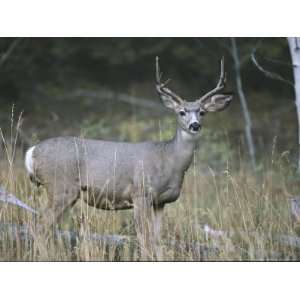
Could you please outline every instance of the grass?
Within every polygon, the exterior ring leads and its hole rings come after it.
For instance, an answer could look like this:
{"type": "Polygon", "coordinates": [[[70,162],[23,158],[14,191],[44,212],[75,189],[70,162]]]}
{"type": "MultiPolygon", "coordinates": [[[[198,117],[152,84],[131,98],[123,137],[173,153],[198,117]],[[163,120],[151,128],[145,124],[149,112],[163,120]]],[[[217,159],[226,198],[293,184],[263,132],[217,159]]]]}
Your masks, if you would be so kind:
{"type": "MultiPolygon", "coordinates": [[[[180,198],[176,202],[166,206],[163,223],[162,238],[163,256],[164,260],[192,261],[197,260],[227,261],[238,260],[299,260],[299,254],[297,248],[280,243],[277,238],[282,235],[296,236],[289,212],[289,198],[299,194],[300,190],[300,181],[295,174],[293,164],[289,161],[289,152],[277,153],[275,142],[271,153],[266,153],[266,157],[254,172],[250,169],[246,158],[230,151],[230,147],[225,134],[218,132],[212,134],[208,131],[203,133],[203,145],[196,151],[194,161],[186,175],[180,198]],[[203,230],[206,224],[212,229],[223,234],[218,237],[213,237],[203,230]]],[[[47,237],[37,231],[37,224],[33,215],[19,208],[0,202],[0,224],[25,224],[36,236],[34,240],[22,240],[19,235],[4,230],[0,230],[0,261],[113,261],[117,260],[128,261],[140,260],[139,246],[135,239],[135,232],[132,211],[119,211],[115,212],[103,211],[87,206],[83,201],[79,201],[64,218],[62,223],[57,225],[61,229],[73,230],[79,233],[79,238],[75,245],[60,238],[47,237]],[[122,248],[93,241],[88,239],[90,232],[105,235],[118,235],[131,237],[131,242],[125,243],[122,248]]],[[[41,211],[45,208],[47,201],[46,193],[42,188],[38,189],[31,184],[23,166],[23,153],[17,146],[18,135],[14,134],[13,117],[12,120],[11,137],[7,140],[2,136],[4,146],[2,150],[3,157],[0,161],[0,184],[28,205],[41,211]]],[[[136,120],[138,126],[125,126],[132,135],[131,139],[140,140],[145,126],[136,120]],[[132,132],[135,127],[138,132],[132,132]]],[[[166,138],[161,133],[157,134],[157,128],[153,125],[149,133],[153,138],[160,139],[166,138]]],[[[170,135],[173,130],[168,130],[169,119],[164,123],[159,123],[159,129],[170,135]]],[[[119,135],[126,139],[127,131],[123,127],[119,135]]]]}
{"type": "MultiPolygon", "coordinates": [[[[208,173],[203,173],[200,162],[195,162],[186,176],[180,199],[166,207],[163,225],[163,238],[164,260],[181,260],[186,261],[201,260],[295,260],[299,258],[297,250],[289,246],[284,246],[277,241],[276,236],[281,235],[295,235],[289,212],[289,197],[299,193],[299,183],[289,181],[287,161],[280,157],[258,173],[250,170],[246,165],[242,165],[237,169],[232,171],[228,168],[216,174],[211,168],[208,173]],[[212,228],[226,233],[223,237],[211,238],[203,230],[204,224],[208,224],[212,228]],[[200,245],[209,249],[217,248],[217,251],[211,251],[201,255],[196,251],[194,245],[200,245]]],[[[1,260],[34,261],[67,261],[71,260],[90,261],[116,260],[116,250],[114,246],[108,246],[91,241],[85,238],[89,232],[96,232],[100,234],[116,234],[135,237],[132,211],[109,212],[98,210],[87,206],[83,201],[79,201],[67,215],[60,226],[63,229],[71,229],[81,233],[81,237],[76,246],[71,250],[70,244],[60,240],[39,236],[35,242],[29,241],[25,242],[18,238],[1,232],[0,255],[1,260]]],[[[32,207],[42,210],[48,200],[43,189],[37,190],[29,181],[23,167],[20,154],[16,153],[17,157],[12,169],[8,161],[1,161],[1,182],[13,193],[32,207]]],[[[0,205],[0,217],[1,223],[25,224],[35,230],[35,220],[31,214],[7,204],[0,205]]],[[[139,251],[137,242],[126,244],[118,255],[118,260],[139,260],[139,251]]]]}

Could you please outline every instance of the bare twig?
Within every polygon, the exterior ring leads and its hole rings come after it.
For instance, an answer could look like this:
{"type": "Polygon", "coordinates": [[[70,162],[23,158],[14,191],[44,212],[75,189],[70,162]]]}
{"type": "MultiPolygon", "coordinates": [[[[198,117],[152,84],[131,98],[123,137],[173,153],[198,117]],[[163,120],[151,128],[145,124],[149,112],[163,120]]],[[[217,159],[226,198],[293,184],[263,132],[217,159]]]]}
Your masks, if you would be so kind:
{"type": "Polygon", "coordinates": [[[257,46],[253,48],[253,50],[251,54],[251,59],[252,61],[259,71],[261,71],[266,77],[283,82],[289,85],[294,87],[294,83],[289,80],[284,78],[284,77],[279,74],[267,70],[259,64],[256,57],[256,53],[261,42],[261,40],[257,45],[257,46]]]}

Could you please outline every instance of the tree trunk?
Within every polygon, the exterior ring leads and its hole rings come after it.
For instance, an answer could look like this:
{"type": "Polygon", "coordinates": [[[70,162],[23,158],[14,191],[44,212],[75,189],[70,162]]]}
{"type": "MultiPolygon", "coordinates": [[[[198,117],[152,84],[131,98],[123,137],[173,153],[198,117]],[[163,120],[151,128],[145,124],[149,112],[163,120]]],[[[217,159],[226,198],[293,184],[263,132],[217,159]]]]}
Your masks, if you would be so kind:
{"type": "Polygon", "coordinates": [[[295,97],[295,101],[297,110],[298,124],[298,173],[300,173],[300,38],[293,37],[289,37],[288,40],[289,48],[290,50],[293,67],[294,81],[295,97]]]}
{"type": "Polygon", "coordinates": [[[232,37],[231,40],[232,51],[232,55],[234,62],[235,73],[237,90],[239,97],[242,109],[243,116],[245,121],[245,132],[247,144],[251,160],[252,167],[255,168],[256,164],[255,151],[255,146],[253,141],[252,130],[252,124],[247,102],[243,89],[241,76],[241,72],[240,61],[237,48],[236,39],[232,37]]]}

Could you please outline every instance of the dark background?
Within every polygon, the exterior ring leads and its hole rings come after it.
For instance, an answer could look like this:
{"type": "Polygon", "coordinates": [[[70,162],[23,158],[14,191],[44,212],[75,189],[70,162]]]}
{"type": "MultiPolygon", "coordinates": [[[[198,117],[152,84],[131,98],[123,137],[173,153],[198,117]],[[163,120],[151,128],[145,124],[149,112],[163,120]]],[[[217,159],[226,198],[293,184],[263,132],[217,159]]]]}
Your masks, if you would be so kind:
{"type": "MultiPolygon", "coordinates": [[[[10,136],[12,121],[12,109],[15,122],[23,111],[19,146],[25,149],[29,144],[48,137],[62,135],[84,135],[89,137],[131,141],[157,138],[161,122],[172,117],[162,106],[156,94],[154,85],[155,67],[155,56],[160,56],[161,68],[167,78],[172,77],[171,88],[184,97],[193,100],[214,87],[218,79],[220,57],[225,56],[225,65],[228,76],[227,90],[232,90],[236,95],[230,108],[225,112],[207,117],[206,138],[215,136],[215,142],[219,140],[218,131],[227,136],[228,148],[237,150],[243,153],[247,151],[244,138],[244,121],[238,96],[236,92],[234,67],[231,52],[230,38],[0,38],[0,45],[0,124],[5,136],[10,136]]],[[[267,69],[277,73],[288,80],[293,81],[289,50],[286,38],[236,38],[241,64],[242,81],[253,123],[253,134],[259,158],[271,152],[275,141],[279,152],[289,151],[294,159],[297,151],[296,111],[294,103],[294,92],[292,86],[266,77],[255,67],[250,58],[253,48],[260,44],[257,54],[260,63],[267,69]]]]}

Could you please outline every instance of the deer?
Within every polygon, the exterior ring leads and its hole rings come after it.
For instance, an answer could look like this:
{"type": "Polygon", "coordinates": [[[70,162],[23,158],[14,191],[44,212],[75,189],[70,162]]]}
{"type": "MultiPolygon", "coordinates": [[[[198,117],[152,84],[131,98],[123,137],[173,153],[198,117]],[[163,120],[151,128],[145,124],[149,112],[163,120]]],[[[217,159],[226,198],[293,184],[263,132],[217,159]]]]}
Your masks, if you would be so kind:
{"type": "Polygon", "coordinates": [[[31,180],[38,185],[42,185],[46,190],[48,198],[48,207],[43,215],[48,217],[44,222],[49,226],[58,223],[66,211],[72,207],[80,198],[90,206],[104,210],[118,210],[133,209],[134,223],[137,236],[142,253],[142,257],[160,259],[162,255],[160,241],[162,219],[164,206],[175,201],[179,198],[185,174],[191,164],[195,150],[198,144],[203,118],[208,113],[221,111],[227,108],[233,97],[232,93],[225,93],[226,74],[224,70],[224,58],[221,59],[220,77],[215,88],[193,101],[188,101],[174,93],[167,85],[171,79],[163,82],[159,64],[159,58],[156,56],[156,90],[164,106],[175,114],[177,119],[176,131],[172,139],[164,141],[147,141],[135,143],[108,141],[75,137],[57,137],[44,140],[28,149],[25,156],[25,165],[31,180]]]}

